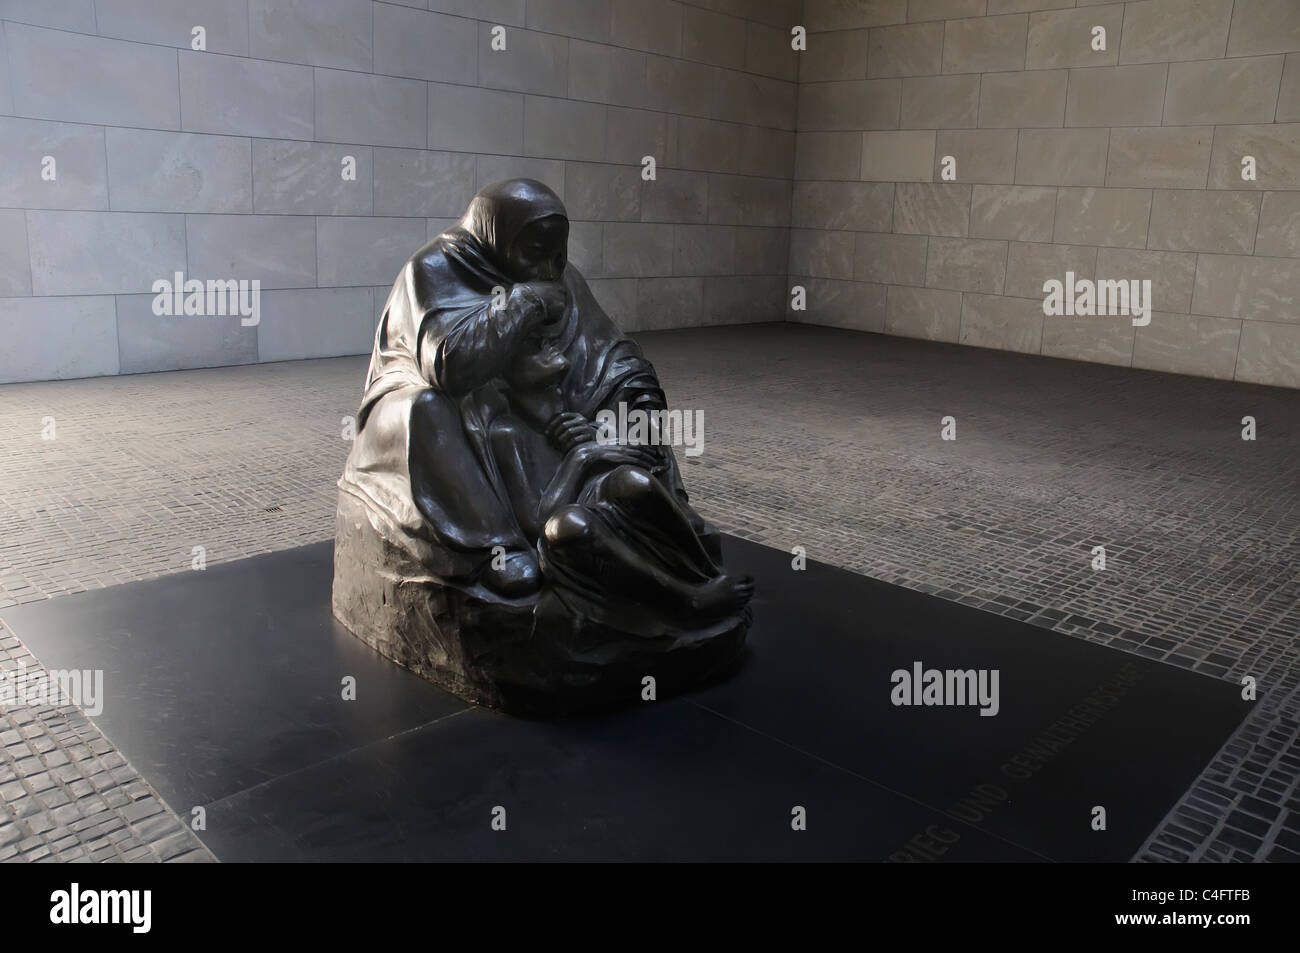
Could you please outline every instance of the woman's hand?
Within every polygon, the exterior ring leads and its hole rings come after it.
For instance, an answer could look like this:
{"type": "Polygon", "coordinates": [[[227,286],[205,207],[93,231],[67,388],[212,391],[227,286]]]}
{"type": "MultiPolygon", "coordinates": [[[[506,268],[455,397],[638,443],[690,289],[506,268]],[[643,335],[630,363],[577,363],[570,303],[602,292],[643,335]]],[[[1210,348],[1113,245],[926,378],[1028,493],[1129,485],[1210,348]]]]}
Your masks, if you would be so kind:
{"type": "Polygon", "coordinates": [[[562,317],[567,307],[568,299],[567,292],[562,284],[557,282],[521,282],[512,286],[507,301],[507,306],[512,312],[520,317],[525,327],[530,330],[538,327],[552,325],[562,317]]]}
{"type": "Polygon", "coordinates": [[[548,425],[545,432],[549,442],[562,453],[567,454],[575,447],[584,443],[595,442],[596,432],[593,424],[578,412],[563,412],[556,415],[548,425]]]}
{"type": "Polygon", "coordinates": [[[617,444],[604,445],[594,442],[587,442],[576,446],[570,453],[584,469],[599,464],[611,466],[630,465],[650,470],[659,463],[659,458],[652,448],[637,445],[617,444]]]}

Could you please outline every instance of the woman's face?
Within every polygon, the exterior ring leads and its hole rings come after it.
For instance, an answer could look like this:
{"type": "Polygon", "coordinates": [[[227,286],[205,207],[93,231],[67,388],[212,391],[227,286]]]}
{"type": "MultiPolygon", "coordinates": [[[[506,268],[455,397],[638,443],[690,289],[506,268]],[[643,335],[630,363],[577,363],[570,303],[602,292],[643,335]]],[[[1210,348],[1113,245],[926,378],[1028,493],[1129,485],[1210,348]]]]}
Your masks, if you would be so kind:
{"type": "Polygon", "coordinates": [[[559,215],[551,215],[531,223],[522,230],[511,245],[506,263],[512,278],[519,282],[560,280],[567,262],[567,239],[569,227],[567,219],[559,215]]]}

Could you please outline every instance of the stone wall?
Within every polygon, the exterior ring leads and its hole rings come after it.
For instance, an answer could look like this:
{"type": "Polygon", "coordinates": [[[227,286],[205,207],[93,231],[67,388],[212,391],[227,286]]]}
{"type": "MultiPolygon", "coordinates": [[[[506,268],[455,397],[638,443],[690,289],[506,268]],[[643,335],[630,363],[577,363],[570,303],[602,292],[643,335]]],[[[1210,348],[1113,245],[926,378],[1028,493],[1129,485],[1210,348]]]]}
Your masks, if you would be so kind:
{"type": "Polygon", "coordinates": [[[797,320],[1065,358],[1288,386],[1300,386],[1300,2],[1296,0],[1143,0],[1126,3],[1048,0],[808,0],[803,18],[810,33],[801,62],[790,266],[792,283],[807,286],[807,311],[789,314],[797,320]],[[1151,323],[1136,327],[1129,316],[1045,316],[1043,283],[1069,273],[1084,279],[1150,280],[1153,299],[1151,323]],[[1241,177],[1245,156],[1254,157],[1255,179],[1241,177]],[[1105,28],[1105,49],[1094,49],[1095,27],[1105,28]],[[943,178],[944,157],[953,157],[955,178],[943,178]]]}
{"type": "Polygon", "coordinates": [[[479,186],[522,174],[544,180],[562,195],[573,217],[571,254],[609,311],[628,329],[780,319],[785,298],[797,63],[788,39],[798,0],[405,0],[0,0],[0,383],[366,353],[389,285],[408,255],[459,216],[479,186]],[[179,272],[187,279],[260,281],[259,323],[237,315],[156,315],[154,284],[179,272]],[[656,160],[656,179],[641,178],[646,155],[656,160]],[[493,50],[494,27],[504,28],[505,50],[493,50]],[[195,27],[203,27],[204,50],[195,50],[195,27]]]}

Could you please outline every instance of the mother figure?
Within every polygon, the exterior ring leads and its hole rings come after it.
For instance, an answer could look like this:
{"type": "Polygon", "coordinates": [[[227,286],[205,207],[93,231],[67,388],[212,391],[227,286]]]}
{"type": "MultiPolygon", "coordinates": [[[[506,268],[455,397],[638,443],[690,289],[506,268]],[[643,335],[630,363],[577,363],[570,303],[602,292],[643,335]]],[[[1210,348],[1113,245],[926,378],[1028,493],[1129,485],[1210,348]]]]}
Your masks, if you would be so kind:
{"type": "Polygon", "coordinates": [[[471,701],[519,711],[562,711],[636,698],[652,675],[660,692],[682,689],[733,667],[740,654],[748,622],[752,580],[722,570],[719,535],[691,509],[671,449],[665,445],[631,446],[597,439],[593,423],[600,410],[662,410],[666,401],[652,366],[602,311],[578,270],[567,262],[568,218],[558,197],[539,181],[516,179],[492,184],[475,195],[463,219],[415,253],[393,285],[378,327],[352,448],[339,487],[333,603],[336,617],[381,653],[471,701]]]}

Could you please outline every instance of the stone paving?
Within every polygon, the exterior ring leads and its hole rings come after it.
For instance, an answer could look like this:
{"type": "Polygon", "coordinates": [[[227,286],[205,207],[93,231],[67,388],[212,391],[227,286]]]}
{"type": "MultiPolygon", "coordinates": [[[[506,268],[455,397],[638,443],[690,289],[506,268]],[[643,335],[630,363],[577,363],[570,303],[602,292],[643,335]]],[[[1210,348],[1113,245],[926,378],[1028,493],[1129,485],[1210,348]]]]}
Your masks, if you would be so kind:
{"type": "MultiPolygon", "coordinates": [[[[705,452],[683,460],[683,474],[700,510],[727,531],[872,576],[1234,682],[1253,675],[1266,697],[1134,859],[1141,860],[1300,861],[1300,392],[788,324],[640,334],[675,407],[705,411],[705,452]],[[1242,440],[1242,417],[1256,418],[1257,439],[1242,440]],[[1093,571],[1093,546],[1105,546],[1106,571],[1093,571]],[[954,417],[957,440],[940,439],[944,416],[954,417]]],[[[189,569],[197,546],[210,564],[324,539],[332,535],[335,483],[347,451],[343,419],[356,411],[366,360],[360,357],[0,388],[0,608],[189,569]]],[[[127,858],[211,858],[79,710],[0,710],[0,859],[72,859],[127,858]]],[[[19,664],[26,652],[12,634],[0,629],[0,668],[19,664]]]]}

